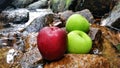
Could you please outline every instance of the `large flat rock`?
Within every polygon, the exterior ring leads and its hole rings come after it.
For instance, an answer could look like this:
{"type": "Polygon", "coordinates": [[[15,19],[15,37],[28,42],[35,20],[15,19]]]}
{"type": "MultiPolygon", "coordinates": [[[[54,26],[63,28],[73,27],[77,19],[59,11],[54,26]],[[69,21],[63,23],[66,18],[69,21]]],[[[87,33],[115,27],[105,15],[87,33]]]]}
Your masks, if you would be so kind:
{"type": "Polygon", "coordinates": [[[63,57],[65,58],[60,59],[62,60],[52,62],[45,65],[44,68],[110,68],[110,65],[106,58],[104,58],[100,56],[96,55],[84,54],[67,54],[63,57]]]}

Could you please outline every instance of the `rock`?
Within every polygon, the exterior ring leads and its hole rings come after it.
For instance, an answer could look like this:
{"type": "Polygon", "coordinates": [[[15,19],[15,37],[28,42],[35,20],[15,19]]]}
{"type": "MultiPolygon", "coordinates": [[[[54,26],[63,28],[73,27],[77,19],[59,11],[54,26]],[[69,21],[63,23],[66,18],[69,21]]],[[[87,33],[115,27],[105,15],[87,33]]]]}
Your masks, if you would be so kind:
{"type": "Polygon", "coordinates": [[[9,47],[4,47],[6,48],[1,48],[0,51],[1,55],[0,56],[0,68],[21,68],[21,66],[19,62],[21,59],[20,58],[22,57],[23,53],[20,51],[18,51],[14,49],[9,47]]]}
{"type": "Polygon", "coordinates": [[[14,49],[19,50],[23,52],[26,52],[32,49],[37,46],[37,38],[36,38],[38,34],[39,33],[21,33],[15,32],[13,33],[14,32],[6,34],[1,34],[0,39],[0,48],[6,47],[10,46],[8,47],[13,47],[14,49]]]}
{"type": "Polygon", "coordinates": [[[29,4],[34,2],[35,1],[37,0],[13,0],[12,3],[12,5],[16,7],[17,8],[24,8],[29,5],[29,4]]]}
{"type": "Polygon", "coordinates": [[[9,32],[11,33],[3,34],[5,33],[1,34],[0,39],[1,37],[0,41],[0,45],[1,43],[0,48],[7,47],[7,46],[12,47],[17,50],[24,51],[25,51],[24,39],[23,38],[22,34],[18,32],[9,32]]]}
{"type": "Polygon", "coordinates": [[[39,67],[41,66],[42,68],[43,63],[42,59],[43,60],[41,55],[37,47],[37,44],[36,39],[37,33],[25,33],[27,34],[23,33],[16,33],[18,34],[14,33],[8,34],[10,33],[6,34],[1,34],[1,38],[2,42],[0,40],[0,44],[4,44],[3,43],[7,45],[5,46],[0,47],[0,53],[1,53],[0,57],[0,68],[4,68],[8,67],[9,68],[9,67],[18,68],[23,68],[21,67],[25,68],[38,67],[39,65],[39,67]],[[11,39],[11,41],[9,40],[8,39],[11,39]],[[11,44],[11,46],[8,45],[11,44]],[[1,65],[3,63],[5,64],[1,65]],[[5,37],[6,39],[4,39],[5,37]],[[4,43],[3,41],[4,40],[4,43]]]}
{"type": "Polygon", "coordinates": [[[102,30],[101,32],[100,28],[98,28],[90,27],[90,30],[88,35],[90,36],[93,42],[92,45],[92,49],[90,53],[95,54],[101,54],[101,52],[103,49],[102,43],[101,42],[103,41],[102,36],[102,30]]]}
{"type": "Polygon", "coordinates": [[[110,68],[110,66],[109,61],[105,58],[97,55],[83,54],[67,54],[63,57],[65,58],[60,59],[62,60],[52,62],[50,63],[45,64],[44,68],[84,68],[82,67],[87,68],[110,68]]]}
{"type": "Polygon", "coordinates": [[[30,50],[35,47],[36,47],[37,44],[36,39],[37,33],[29,33],[31,34],[27,33],[21,33],[15,32],[13,33],[12,31],[11,33],[5,34],[1,34],[0,39],[0,48],[7,47],[7,46],[12,47],[15,49],[19,50],[23,52],[29,51],[30,50]]]}
{"type": "Polygon", "coordinates": [[[73,14],[75,13],[72,11],[65,11],[63,12],[58,13],[60,16],[61,21],[66,22],[67,19],[73,14]]]}
{"type": "Polygon", "coordinates": [[[80,14],[86,18],[90,23],[94,23],[95,20],[90,10],[89,9],[85,9],[83,10],[75,12],[79,14],[80,14]]]}
{"type": "Polygon", "coordinates": [[[27,6],[28,9],[39,9],[43,8],[48,7],[48,0],[41,0],[37,1],[27,6]]]}
{"type": "MultiPolygon", "coordinates": [[[[49,9],[38,9],[36,10],[35,10],[31,11],[33,10],[29,11],[28,15],[29,14],[27,17],[29,18],[29,20],[23,24],[22,22],[19,23],[17,22],[19,24],[11,23],[8,24],[12,25],[6,28],[4,26],[4,29],[1,29],[0,32],[1,33],[15,32],[25,32],[23,31],[32,32],[36,32],[40,30],[38,29],[40,29],[44,26],[46,25],[44,21],[46,21],[44,19],[45,15],[54,13],[49,9]]],[[[19,13],[18,16],[18,20],[21,19],[19,20],[23,19],[22,21],[24,21],[24,19],[26,20],[24,17],[25,14],[20,17],[22,18],[19,17],[19,13]]],[[[14,19],[17,20],[17,18],[14,19]]],[[[10,20],[5,20],[8,21],[10,20]]],[[[17,17],[16,15],[15,17],[17,17]]]]}
{"type": "Polygon", "coordinates": [[[0,2],[0,12],[6,8],[6,7],[10,5],[13,0],[3,0],[1,1],[0,2]]]}
{"type": "Polygon", "coordinates": [[[24,35],[24,41],[25,47],[25,51],[28,51],[32,49],[37,46],[37,37],[38,33],[26,33],[28,34],[24,35]]]}
{"type": "MultiPolygon", "coordinates": [[[[34,12],[30,12],[30,16],[31,14],[29,21],[27,23],[32,23],[30,24],[26,27],[24,31],[31,32],[37,32],[42,28],[45,26],[47,26],[45,22],[45,16],[49,14],[53,14],[53,12],[49,9],[40,9],[36,12],[32,11],[34,12]]],[[[28,24],[26,24],[26,25],[27,25],[28,24]]]]}
{"type": "Polygon", "coordinates": [[[34,47],[33,49],[29,50],[28,52],[24,53],[23,57],[21,59],[20,63],[21,63],[22,66],[22,68],[30,68],[34,66],[34,64],[38,64],[38,67],[40,65],[42,66],[42,57],[37,47],[34,47]],[[41,63],[41,64],[39,64],[39,63],[41,63]],[[38,63],[38,62],[40,62],[38,63]]]}
{"type": "MultiPolygon", "coordinates": [[[[119,68],[120,66],[120,62],[119,58],[120,60],[119,53],[119,52],[116,47],[119,46],[120,41],[119,37],[120,38],[119,34],[120,36],[120,33],[115,31],[111,30],[108,28],[104,26],[100,26],[95,24],[92,24],[91,27],[95,29],[99,29],[102,33],[101,36],[99,33],[97,37],[96,35],[96,40],[92,42],[94,43],[93,46],[96,46],[96,50],[101,51],[99,54],[106,58],[107,58],[110,63],[110,68],[119,68]],[[98,42],[100,43],[95,43],[98,42]],[[100,45],[99,47],[97,46],[100,45]],[[101,38],[101,42],[100,40],[101,38]]],[[[94,53],[94,48],[93,51],[94,53]]]]}
{"type": "Polygon", "coordinates": [[[97,17],[97,18],[101,17],[100,18],[106,13],[110,12],[110,11],[113,7],[115,4],[116,0],[107,0],[107,2],[104,0],[88,0],[90,1],[86,0],[76,0],[74,1],[73,1],[69,7],[69,10],[78,11],[85,9],[89,9],[92,13],[95,18],[97,17]]]}
{"type": "Polygon", "coordinates": [[[6,24],[11,23],[18,24],[22,24],[28,21],[29,17],[28,18],[29,14],[29,10],[25,9],[17,9],[13,10],[6,10],[1,12],[3,13],[0,13],[0,21],[5,24],[3,25],[7,25],[4,23],[8,23],[6,24]]]}
{"type": "Polygon", "coordinates": [[[60,15],[60,19],[64,22],[66,22],[67,19],[73,14],[80,14],[86,18],[90,23],[94,23],[95,20],[94,19],[93,15],[91,13],[88,9],[86,9],[79,11],[75,12],[69,11],[60,12],[59,15],[60,15]]]}
{"type": "Polygon", "coordinates": [[[120,22],[120,11],[119,13],[120,9],[120,1],[113,9],[110,14],[107,18],[102,20],[101,22],[101,26],[106,26],[110,27],[110,28],[115,30],[120,31],[120,25],[119,27],[120,23],[119,20],[120,22]]]}

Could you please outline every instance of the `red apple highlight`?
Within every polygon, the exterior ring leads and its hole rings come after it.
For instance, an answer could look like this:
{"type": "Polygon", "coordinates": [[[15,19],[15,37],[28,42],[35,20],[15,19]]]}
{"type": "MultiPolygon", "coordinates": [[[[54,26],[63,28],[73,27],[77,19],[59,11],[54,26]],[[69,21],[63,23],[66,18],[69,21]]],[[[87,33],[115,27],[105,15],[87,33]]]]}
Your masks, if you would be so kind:
{"type": "Polygon", "coordinates": [[[60,28],[56,27],[45,27],[41,29],[37,37],[37,40],[38,48],[44,59],[51,61],[53,60],[57,60],[61,58],[61,56],[62,58],[66,50],[67,45],[66,44],[67,35],[66,31],[60,28]]]}

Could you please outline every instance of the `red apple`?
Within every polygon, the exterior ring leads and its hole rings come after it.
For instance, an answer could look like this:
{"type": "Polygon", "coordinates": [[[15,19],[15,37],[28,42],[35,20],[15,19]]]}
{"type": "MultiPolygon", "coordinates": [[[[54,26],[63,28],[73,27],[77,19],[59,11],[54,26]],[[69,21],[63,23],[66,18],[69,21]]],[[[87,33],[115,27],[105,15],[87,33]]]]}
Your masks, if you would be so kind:
{"type": "Polygon", "coordinates": [[[56,27],[45,27],[41,29],[37,37],[37,40],[38,48],[44,59],[51,61],[53,60],[57,60],[63,57],[64,54],[66,50],[67,45],[66,44],[67,35],[66,31],[60,28],[56,27]]]}

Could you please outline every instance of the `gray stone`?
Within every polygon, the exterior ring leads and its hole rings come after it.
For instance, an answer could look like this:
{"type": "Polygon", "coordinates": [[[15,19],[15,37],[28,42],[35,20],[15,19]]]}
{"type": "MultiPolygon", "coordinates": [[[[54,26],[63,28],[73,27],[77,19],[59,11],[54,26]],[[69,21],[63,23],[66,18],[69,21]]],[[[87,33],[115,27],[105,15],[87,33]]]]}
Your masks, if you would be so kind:
{"type": "MultiPolygon", "coordinates": [[[[23,31],[32,32],[36,32],[40,30],[38,29],[40,29],[46,25],[44,21],[45,21],[44,16],[45,18],[45,15],[53,13],[50,9],[37,9],[39,10],[29,11],[29,15],[28,16],[29,20],[23,24],[21,22],[17,24],[16,23],[10,23],[11,26],[9,28],[5,28],[0,30],[0,33],[4,33],[15,32],[25,32],[23,31]]],[[[24,19],[24,17],[23,18],[21,17],[20,19],[24,19]]],[[[18,20],[19,18],[19,13],[18,15],[18,20]]],[[[6,21],[9,21],[7,18],[6,21]]],[[[12,22],[14,20],[10,21],[12,22]]],[[[15,20],[17,19],[16,17],[15,20]]],[[[24,15],[25,15],[24,13],[23,17],[24,15]]],[[[17,13],[17,12],[16,11],[16,13],[17,13]]],[[[27,15],[26,14],[26,16],[27,16],[27,15]]],[[[1,18],[1,20],[2,20],[2,19],[1,18]]]]}
{"type": "Polygon", "coordinates": [[[113,29],[120,31],[120,1],[113,9],[108,17],[102,20],[101,22],[101,26],[107,26],[113,29]]]}
{"type": "Polygon", "coordinates": [[[6,10],[1,12],[3,13],[0,13],[0,21],[2,21],[4,23],[14,23],[18,24],[27,22],[29,18],[28,15],[29,17],[29,12],[28,14],[29,10],[25,9],[16,9],[14,10],[6,10]]]}
{"type": "Polygon", "coordinates": [[[37,1],[27,6],[28,9],[38,9],[43,8],[48,6],[48,1],[46,0],[40,0],[38,1],[37,1]]]}
{"type": "MultiPolygon", "coordinates": [[[[41,9],[39,10],[37,11],[39,12],[30,12],[31,18],[30,16],[31,24],[23,31],[32,32],[37,32],[42,28],[45,26],[46,26],[45,21],[45,15],[54,13],[50,10],[48,9],[41,9]],[[32,17],[32,15],[33,15],[33,16],[32,17]],[[37,16],[37,17],[36,18],[36,16],[37,16]]],[[[29,22],[29,21],[28,20],[28,22],[29,22]]]]}
{"type": "Polygon", "coordinates": [[[16,7],[17,8],[23,8],[27,6],[31,3],[35,1],[33,0],[14,0],[12,3],[12,5],[16,7]]]}

